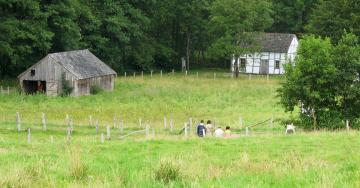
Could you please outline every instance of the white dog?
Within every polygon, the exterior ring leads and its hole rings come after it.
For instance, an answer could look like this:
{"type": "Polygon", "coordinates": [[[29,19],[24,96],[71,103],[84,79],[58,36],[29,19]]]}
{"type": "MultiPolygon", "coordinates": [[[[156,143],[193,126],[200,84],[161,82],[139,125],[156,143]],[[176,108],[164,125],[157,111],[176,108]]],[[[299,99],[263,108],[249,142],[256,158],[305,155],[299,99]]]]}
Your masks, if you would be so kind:
{"type": "Polygon", "coordinates": [[[295,127],[292,122],[291,124],[289,124],[286,126],[285,135],[288,134],[296,133],[295,132],[295,127]]]}

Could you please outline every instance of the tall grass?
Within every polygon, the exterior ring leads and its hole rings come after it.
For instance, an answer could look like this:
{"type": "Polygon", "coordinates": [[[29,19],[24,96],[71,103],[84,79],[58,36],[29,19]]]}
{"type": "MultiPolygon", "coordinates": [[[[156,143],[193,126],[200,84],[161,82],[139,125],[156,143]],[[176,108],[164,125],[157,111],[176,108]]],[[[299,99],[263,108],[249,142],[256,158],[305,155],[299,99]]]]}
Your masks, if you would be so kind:
{"type": "Polygon", "coordinates": [[[279,86],[279,78],[275,77],[270,77],[270,81],[266,81],[266,77],[253,75],[251,81],[245,76],[238,79],[224,78],[219,77],[224,73],[217,73],[218,78],[214,80],[211,73],[207,73],[201,72],[198,80],[193,72],[187,77],[179,73],[173,76],[164,74],[163,79],[158,75],[133,78],[131,77],[126,78],[120,77],[116,80],[115,92],[104,92],[96,95],[79,97],[75,98],[69,97],[48,97],[41,95],[30,96],[17,94],[3,95],[0,98],[0,121],[14,121],[16,112],[19,111],[22,116],[23,121],[32,124],[39,124],[42,112],[45,112],[49,123],[58,124],[63,124],[67,113],[74,119],[74,124],[88,125],[88,116],[92,115],[94,119],[99,119],[100,125],[109,124],[113,124],[114,115],[118,120],[123,119],[126,124],[131,125],[138,124],[139,118],[154,127],[162,127],[163,117],[172,118],[175,126],[178,128],[191,117],[197,121],[210,119],[221,125],[239,126],[239,117],[241,116],[245,125],[250,125],[271,117],[278,118],[287,118],[288,116],[278,104],[275,91],[279,86]]]}
{"type": "Polygon", "coordinates": [[[174,120],[174,129],[178,132],[188,118],[215,120],[217,124],[238,127],[240,115],[247,126],[273,116],[276,120],[290,117],[278,105],[275,91],[279,86],[279,78],[273,77],[268,81],[263,77],[253,76],[251,81],[245,75],[237,80],[219,76],[215,81],[210,73],[201,72],[198,80],[193,74],[186,78],[181,74],[172,75],[164,74],[163,78],[156,74],[152,79],[148,75],[143,78],[117,78],[115,92],[102,92],[96,95],[75,98],[47,97],[40,95],[30,96],[14,94],[0,96],[0,187],[360,187],[360,141],[358,132],[327,132],[323,131],[283,136],[280,121],[274,125],[278,134],[270,134],[243,136],[231,139],[198,138],[194,136],[183,137],[162,129],[163,116],[174,120]],[[126,127],[125,133],[139,128],[138,118],[142,118],[143,124],[148,123],[156,130],[157,137],[147,140],[143,134],[119,140],[119,129],[111,129],[113,138],[102,144],[100,140],[100,133],[104,133],[106,124],[112,125],[115,113],[118,120],[123,119],[126,127]],[[74,119],[74,130],[70,144],[66,140],[66,127],[65,118],[66,112],[74,119]],[[99,119],[101,127],[97,135],[94,126],[88,125],[88,115],[93,115],[93,120],[99,119]],[[19,111],[22,117],[22,132],[16,132],[15,111],[19,111]],[[45,112],[47,119],[47,132],[42,131],[41,122],[41,112],[45,112]],[[25,131],[28,127],[32,129],[31,144],[27,144],[25,131]],[[50,135],[55,139],[50,143],[50,135]],[[159,136],[159,130],[163,130],[159,136]]]}

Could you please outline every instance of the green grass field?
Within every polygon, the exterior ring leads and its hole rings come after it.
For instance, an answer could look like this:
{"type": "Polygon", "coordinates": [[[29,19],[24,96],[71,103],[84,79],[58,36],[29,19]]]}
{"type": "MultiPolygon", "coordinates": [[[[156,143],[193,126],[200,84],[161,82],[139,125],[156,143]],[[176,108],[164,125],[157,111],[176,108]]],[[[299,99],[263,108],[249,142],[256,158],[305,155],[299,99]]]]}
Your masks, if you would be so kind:
{"type": "Polygon", "coordinates": [[[358,132],[302,132],[289,136],[285,136],[282,121],[291,118],[291,114],[285,114],[278,103],[276,92],[281,78],[271,77],[268,82],[265,77],[253,76],[251,81],[244,75],[238,80],[222,77],[223,73],[217,73],[217,79],[213,80],[213,73],[202,72],[197,80],[193,73],[186,78],[181,74],[149,77],[139,78],[117,78],[115,92],[75,98],[48,98],[42,95],[26,96],[14,93],[0,96],[0,187],[360,187],[360,141],[358,132]],[[201,140],[192,135],[187,138],[177,133],[191,116],[195,120],[206,119],[215,120],[217,125],[230,125],[238,135],[236,138],[224,139],[206,138],[201,140]],[[114,114],[118,125],[120,120],[124,121],[125,129],[123,135],[139,129],[139,118],[155,132],[147,140],[143,132],[120,140],[120,130],[114,124],[114,114]],[[273,116],[275,120],[272,129],[267,122],[252,129],[250,136],[244,136],[244,127],[265,120],[273,116]],[[74,131],[70,142],[66,140],[67,128],[65,121],[66,113],[74,120],[74,131]],[[105,125],[111,125],[112,139],[100,143],[100,133],[105,133],[105,125]],[[174,131],[163,130],[163,116],[173,119],[174,131]],[[100,121],[100,130],[97,135],[94,125],[89,125],[88,118],[89,114],[100,121]],[[47,132],[41,130],[41,112],[46,113],[47,123],[47,132]],[[21,113],[22,131],[17,133],[16,122],[16,112],[21,113]],[[31,142],[27,143],[26,128],[31,128],[31,142]],[[239,117],[243,119],[245,125],[240,126],[239,117]]]}

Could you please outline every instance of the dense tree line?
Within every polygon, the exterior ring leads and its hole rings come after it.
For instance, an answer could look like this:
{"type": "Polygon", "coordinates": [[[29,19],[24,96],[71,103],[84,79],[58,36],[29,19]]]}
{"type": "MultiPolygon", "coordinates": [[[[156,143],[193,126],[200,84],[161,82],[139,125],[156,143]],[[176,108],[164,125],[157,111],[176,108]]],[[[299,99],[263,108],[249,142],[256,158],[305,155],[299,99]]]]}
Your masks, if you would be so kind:
{"type": "Polygon", "coordinates": [[[146,70],[160,68],[165,69],[180,68],[180,57],[186,57],[188,67],[220,62],[221,65],[228,60],[231,54],[238,54],[245,52],[237,47],[238,41],[251,39],[250,32],[286,32],[295,33],[299,35],[311,33],[329,37],[336,43],[345,29],[359,35],[360,31],[360,3],[355,0],[342,1],[334,0],[0,0],[0,77],[16,75],[48,53],[87,48],[119,72],[126,70],[146,70]]]}

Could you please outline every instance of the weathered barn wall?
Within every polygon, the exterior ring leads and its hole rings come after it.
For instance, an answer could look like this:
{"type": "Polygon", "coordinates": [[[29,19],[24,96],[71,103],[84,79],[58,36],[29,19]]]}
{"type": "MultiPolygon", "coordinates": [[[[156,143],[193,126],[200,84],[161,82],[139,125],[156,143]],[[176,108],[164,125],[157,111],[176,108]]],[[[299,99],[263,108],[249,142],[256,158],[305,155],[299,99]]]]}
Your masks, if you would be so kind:
{"type": "Polygon", "coordinates": [[[62,75],[65,74],[65,78],[73,89],[70,95],[74,96],[89,95],[92,86],[96,85],[107,91],[113,90],[114,86],[114,81],[117,73],[99,59],[88,50],[85,50],[79,50],[64,52],[49,54],[37,63],[18,76],[22,89],[30,93],[43,92],[45,91],[47,95],[52,96],[58,95],[62,93],[62,75]]]}
{"type": "Polygon", "coordinates": [[[76,78],[70,73],[62,67],[51,58],[47,56],[41,60],[26,71],[22,74],[19,77],[20,86],[23,88],[23,82],[24,80],[35,81],[45,81],[46,83],[46,94],[49,96],[55,96],[62,91],[61,86],[62,85],[61,81],[61,77],[62,73],[65,73],[65,78],[70,81],[70,85],[74,86],[74,81],[76,78]],[[32,75],[32,71],[36,71],[34,75],[32,75]]]}
{"type": "Polygon", "coordinates": [[[108,76],[103,76],[85,79],[75,81],[75,85],[73,95],[76,96],[86,95],[90,95],[90,91],[92,86],[98,86],[102,89],[106,91],[112,91],[114,88],[115,75],[106,75],[108,76]]]}

